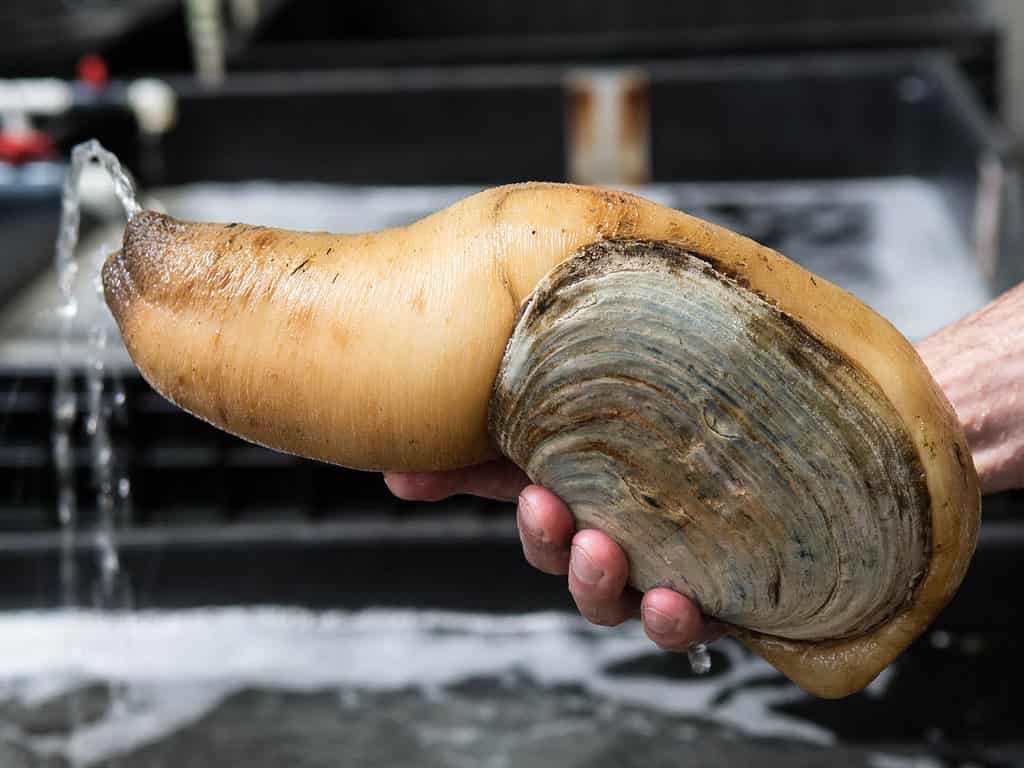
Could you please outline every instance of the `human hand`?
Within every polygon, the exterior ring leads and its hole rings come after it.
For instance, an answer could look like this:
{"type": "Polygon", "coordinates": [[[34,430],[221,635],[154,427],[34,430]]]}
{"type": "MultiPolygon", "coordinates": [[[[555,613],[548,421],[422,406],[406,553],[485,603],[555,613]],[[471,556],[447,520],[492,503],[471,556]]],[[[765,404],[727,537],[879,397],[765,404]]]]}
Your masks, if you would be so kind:
{"type": "Polygon", "coordinates": [[[977,471],[982,493],[986,494],[1024,487],[1024,379],[1024,325],[1020,322],[1024,309],[1024,283],[1008,291],[973,314],[944,328],[917,344],[918,352],[954,408],[965,432],[977,471]]]}
{"type": "Polygon", "coordinates": [[[435,501],[457,494],[467,494],[504,501],[518,500],[517,523],[525,557],[529,563],[545,573],[568,576],[569,589],[581,614],[592,623],[607,626],[618,625],[631,618],[640,617],[648,637],[665,651],[685,651],[695,643],[712,641],[722,633],[721,626],[705,619],[693,602],[677,592],[663,588],[655,588],[641,595],[627,585],[629,566],[625,553],[611,538],[594,529],[576,531],[573,517],[563,502],[551,492],[530,482],[524,472],[507,460],[498,460],[473,467],[441,472],[415,473],[385,473],[385,482],[394,495],[404,500],[435,501]]]}

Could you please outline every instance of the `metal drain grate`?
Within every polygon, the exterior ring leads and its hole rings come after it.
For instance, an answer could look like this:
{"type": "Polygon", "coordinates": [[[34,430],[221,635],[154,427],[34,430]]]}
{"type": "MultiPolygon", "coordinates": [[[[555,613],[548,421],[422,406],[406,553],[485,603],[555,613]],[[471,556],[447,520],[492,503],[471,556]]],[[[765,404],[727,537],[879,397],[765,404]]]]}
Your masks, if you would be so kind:
{"type": "MultiPolygon", "coordinates": [[[[139,527],[308,522],[389,517],[397,520],[423,515],[508,515],[506,506],[468,498],[440,505],[401,503],[390,495],[378,474],[349,470],[271,451],[226,434],[176,408],[151,389],[140,377],[126,379],[126,406],[112,421],[117,464],[124,467],[132,485],[131,525],[139,527]]],[[[0,375],[0,532],[31,532],[53,530],[57,527],[53,463],[51,453],[51,414],[52,380],[44,376],[18,376],[0,375]]],[[[80,424],[74,435],[77,489],[81,524],[88,528],[95,518],[87,436],[80,424]]],[[[84,380],[78,382],[80,407],[84,408],[84,380]]]]}

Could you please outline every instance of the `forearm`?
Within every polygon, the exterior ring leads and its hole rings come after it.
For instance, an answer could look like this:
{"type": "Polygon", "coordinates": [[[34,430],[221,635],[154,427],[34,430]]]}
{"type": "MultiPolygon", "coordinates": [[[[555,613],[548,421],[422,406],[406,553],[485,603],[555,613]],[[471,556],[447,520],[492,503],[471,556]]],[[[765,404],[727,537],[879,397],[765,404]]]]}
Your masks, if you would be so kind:
{"type": "Polygon", "coordinates": [[[939,331],[916,345],[919,353],[953,406],[965,430],[984,494],[1024,486],[1024,283],[1004,294],[972,315],[939,331]]]}

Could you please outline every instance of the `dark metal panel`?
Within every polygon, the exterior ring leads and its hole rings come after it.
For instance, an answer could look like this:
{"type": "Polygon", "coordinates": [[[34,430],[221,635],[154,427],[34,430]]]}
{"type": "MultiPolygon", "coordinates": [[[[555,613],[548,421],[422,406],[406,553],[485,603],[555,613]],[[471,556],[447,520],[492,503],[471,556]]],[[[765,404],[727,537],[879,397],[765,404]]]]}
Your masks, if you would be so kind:
{"type": "Polygon", "coordinates": [[[563,175],[562,94],[558,87],[498,87],[415,89],[337,90],[329,86],[315,93],[269,88],[260,93],[233,91],[231,83],[210,95],[197,91],[181,96],[178,126],[166,139],[167,184],[199,180],[234,180],[255,178],[390,184],[469,183],[492,184],[563,175]]]}

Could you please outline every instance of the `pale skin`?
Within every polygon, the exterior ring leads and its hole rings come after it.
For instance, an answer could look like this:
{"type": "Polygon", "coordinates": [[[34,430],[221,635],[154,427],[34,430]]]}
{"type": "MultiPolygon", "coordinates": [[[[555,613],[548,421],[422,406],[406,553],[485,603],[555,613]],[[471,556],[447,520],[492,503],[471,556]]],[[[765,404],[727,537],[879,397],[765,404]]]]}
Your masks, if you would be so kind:
{"type": "MultiPolygon", "coordinates": [[[[461,493],[517,503],[517,522],[525,556],[530,564],[549,575],[568,576],[568,587],[582,616],[596,624],[611,626],[639,617],[649,638],[663,650],[683,652],[697,642],[709,642],[721,634],[721,628],[703,616],[694,603],[678,593],[660,587],[641,595],[626,586],[630,564],[616,543],[596,530],[576,531],[571,514],[558,497],[540,486],[532,485],[524,472],[506,460],[499,460],[468,468],[441,472],[384,474],[389,490],[401,499],[433,501],[461,493]]],[[[917,344],[917,351],[952,405],[967,435],[983,494],[1024,487],[1024,283],[1011,290],[968,317],[950,325],[917,344]]]]}

